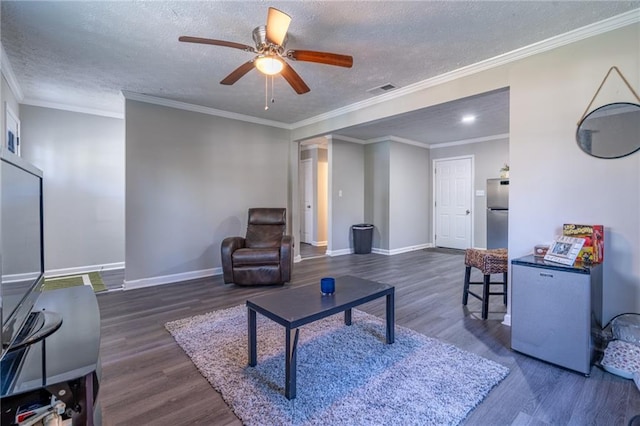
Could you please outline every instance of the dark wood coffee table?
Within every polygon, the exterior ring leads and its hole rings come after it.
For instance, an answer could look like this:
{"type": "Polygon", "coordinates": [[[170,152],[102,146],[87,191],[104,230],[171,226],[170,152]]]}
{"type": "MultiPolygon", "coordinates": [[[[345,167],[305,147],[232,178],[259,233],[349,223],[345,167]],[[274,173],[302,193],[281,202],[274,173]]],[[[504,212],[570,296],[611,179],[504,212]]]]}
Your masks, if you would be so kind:
{"type": "Polygon", "coordinates": [[[248,357],[250,366],[255,366],[257,362],[257,346],[256,311],[285,327],[285,397],[293,400],[296,396],[296,358],[299,327],[323,318],[339,313],[344,311],[344,321],[347,326],[351,325],[352,313],[352,308],[381,297],[386,296],[386,343],[391,345],[394,341],[395,316],[394,311],[394,294],[395,290],[393,286],[352,276],[344,276],[336,278],[335,293],[325,297],[320,293],[320,283],[285,289],[246,300],[246,305],[248,309],[248,357]]]}

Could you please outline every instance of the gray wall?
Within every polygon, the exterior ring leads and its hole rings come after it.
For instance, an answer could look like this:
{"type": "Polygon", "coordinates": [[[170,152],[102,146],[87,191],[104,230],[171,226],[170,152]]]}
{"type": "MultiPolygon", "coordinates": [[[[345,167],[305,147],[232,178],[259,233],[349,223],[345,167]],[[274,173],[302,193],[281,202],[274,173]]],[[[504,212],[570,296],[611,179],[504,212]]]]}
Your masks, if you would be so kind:
{"type": "Polygon", "coordinates": [[[390,141],[386,141],[365,145],[365,222],[370,223],[374,225],[373,241],[372,244],[374,248],[385,250],[389,249],[390,228],[389,217],[390,165],[390,141]]]}
{"type": "Polygon", "coordinates": [[[389,197],[389,250],[394,250],[426,245],[430,240],[431,219],[430,198],[431,186],[429,158],[429,150],[415,146],[397,142],[391,142],[390,148],[389,197]]]}
{"type": "Polygon", "coordinates": [[[431,187],[430,180],[429,149],[392,141],[384,141],[365,145],[365,222],[375,224],[373,248],[392,254],[396,251],[426,245],[430,240],[431,217],[429,205],[431,187]]]}
{"type": "Polygon", "coordinates": [[[126,282],[174,275],[175,280],[186,278],[183,274],[202,270],[204,275],[220,267],[220,243],[226,236],[245,235],[248,207],[287,207],[289,178],[290,144],[286,130],[128,100],[126,104],[126,282]]]}
{"type": "Polygon", "coordinates": [[[431,149],[431,159],[433,160],[468,155],[474,155],[474,189],[473,194],[474,208],[474,225],[473,246],[482,248],[486,248],[486,180],[490,178],[495,178],[499,177],[500,171],[504,164],[509,162],[509,139],[499,139],[497,140],[431,149]],[[485,196],[476,196],[474,192],[478,190],[485,190],[485,196]]]}
{"type": "MultiPolygon", "coordinates": [[[[0,164],[0,178],[4,185],[1,190],[0,204],[2,213],[0,219],[2,280],[9,282],[35,278],[41,273],[40,196],[40,179],[25,171],[2,160],[0,164]]],[[[2,157],[13,161],[19,160],[12,155],[6,153],[2,157]]]]}
{"type": "Polygon", "coordinates": [[[329,176],[330,185],[331,221],[330,228],[332,235],[329,243],[328,252],[352,249],[351,225],[364,222],[364,145],[342,141],[334,137],[329,147],[329,176]],[[342,191],[342,196],[339,196],[339,191],[342,191]]]}
{"type": "Polygon", "coordinates": [[[124,120],[120,119],[32,106],[21,105],[21,131],[22,157],[43,171],[44,181],[44,227],[45,269],[49,272],[69,269],[122,263],[124,259],[124,120]]]}

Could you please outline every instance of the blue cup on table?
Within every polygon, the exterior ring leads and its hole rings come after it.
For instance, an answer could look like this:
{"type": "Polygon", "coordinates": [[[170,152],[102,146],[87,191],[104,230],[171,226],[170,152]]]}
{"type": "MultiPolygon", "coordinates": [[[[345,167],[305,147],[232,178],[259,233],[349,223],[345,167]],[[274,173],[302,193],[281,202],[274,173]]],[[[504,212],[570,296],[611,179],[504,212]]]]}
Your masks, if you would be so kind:
{"type": "Polygon", "coordinates": [[[320,284],[321,290],[322,295],[330,295],[334,293],[335,291],[335,279],[331,277],[324,277],[326,278],[321,278],[320,284]]]}

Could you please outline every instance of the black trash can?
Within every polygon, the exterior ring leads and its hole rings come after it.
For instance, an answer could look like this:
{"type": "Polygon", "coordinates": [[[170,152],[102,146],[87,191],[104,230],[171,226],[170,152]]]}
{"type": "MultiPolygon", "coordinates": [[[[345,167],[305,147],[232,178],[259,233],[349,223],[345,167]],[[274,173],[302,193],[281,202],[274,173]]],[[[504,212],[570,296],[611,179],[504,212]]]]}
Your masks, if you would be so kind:
{"type": "Polygon", "coordinates": [[[371,253],[372,247],[372,241],[374,225],[370,224],[357,224],[352,226],[354,250],[354,254],[366,254],[371,253]]]}

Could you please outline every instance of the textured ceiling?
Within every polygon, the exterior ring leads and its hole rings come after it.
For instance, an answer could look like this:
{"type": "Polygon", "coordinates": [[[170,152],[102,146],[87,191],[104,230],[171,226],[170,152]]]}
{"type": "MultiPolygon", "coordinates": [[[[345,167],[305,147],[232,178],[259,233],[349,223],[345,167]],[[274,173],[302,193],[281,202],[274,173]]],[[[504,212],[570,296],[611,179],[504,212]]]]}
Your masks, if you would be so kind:
{"type": "MultiPolygon", "coordinates": [[[[2,0],[2,43],[27,103],[60,104],[123,113],[121,90],[144,94],[290,124],[374,97],[367,90],[388,83],[403,87],[640,7],[639,1],[607,2],[446,1],[324,2],[204,1],[131,1],[39,2],[2,0]],[[235,49],[177,42],[180,35],[214,38],[252,45],[251,31],[257,26],[265,24],[268,6],[277,7],[292,16],[287,47],[349,54],[354,57],[353,69],[301,62],[289,62],[311,88],[311,93],[297,96],[282,78],[275,78],[274,103],[265,111],[265,77],[253,70],[232,86],[223,86],[218,83],[234,69],[251,58],[251,54],[235,49]]],[[[429,136],[415,126],[422,119],[416,113],[404,118],[403,124],[391,130],[358,128],[344,131],[354,137],[391,135],[433,143],[450,140],[451,136],[434,131],[429,136]],[[402,136],[400,129],[414,129],[402,136]]],[[[498,117],[494,131],[504,132],[506,104],[502,110],[493,101],[509,102],[503,91],[483,103],[486,115],[498,117]]],[[[453,116],[454,104],[431,110],[442,118],[447,111],[453,116]]],[[[479,137],[468,130],[460,139],[479,137]]],[[[463,106],[469,108],[473,99],[468,99],[463,106]]]]}

